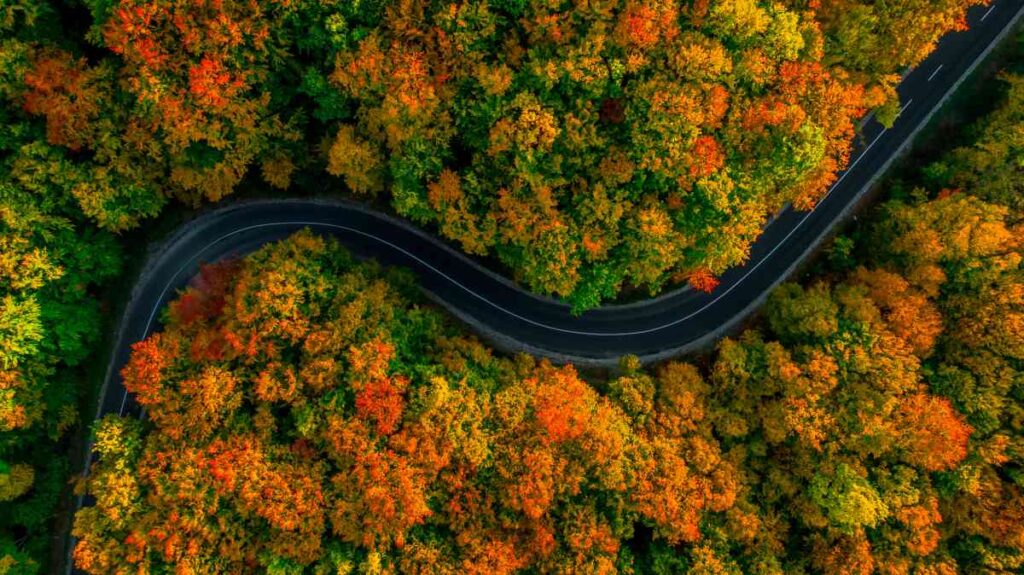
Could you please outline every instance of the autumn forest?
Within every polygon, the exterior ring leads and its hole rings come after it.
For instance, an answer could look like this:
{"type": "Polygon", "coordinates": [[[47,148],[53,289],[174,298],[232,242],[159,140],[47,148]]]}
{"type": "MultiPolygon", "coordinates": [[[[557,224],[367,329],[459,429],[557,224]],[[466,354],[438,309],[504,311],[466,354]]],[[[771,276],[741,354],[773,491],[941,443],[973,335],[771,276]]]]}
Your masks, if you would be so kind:
{"type": "Polygon", "coordinates": [[[875,203],[828,242],[806,270],[774,291],[753,319],[704,353],[649,365],[625,355],[614,369],[591,369],[498,350],[424,296],[413,273],[355,256],[338,241],[306,230],[242,256],[209,264],[160,313],[158,331],[135,344],[120,375],[146,416],[93,419],[113,328],[145,254],[138,238],[157,241],[159,224],[238,197],[335,195],[407,219],[531,291],[565,300],[576,311],[684,285],[713,293],[722,272],[743,262],[768,219],[787,205],[811,209],[846,166],[859,122],[867,113],[890,125],[901,110],[895,91],[901,72],[925,59],[943,34],[963,29],[970,0],[0,0],[0,575],[51,574],[64,560],[90,575],[335,574],[740,574],[931,575],[1024,573],[1024,53],[1024,35],[1011,35],[984,105],[951,120],[955,137],[937,137],[882,184],[875,203]],[[78,463],[88,444],[97,456],[86,478],[78,463]]]}

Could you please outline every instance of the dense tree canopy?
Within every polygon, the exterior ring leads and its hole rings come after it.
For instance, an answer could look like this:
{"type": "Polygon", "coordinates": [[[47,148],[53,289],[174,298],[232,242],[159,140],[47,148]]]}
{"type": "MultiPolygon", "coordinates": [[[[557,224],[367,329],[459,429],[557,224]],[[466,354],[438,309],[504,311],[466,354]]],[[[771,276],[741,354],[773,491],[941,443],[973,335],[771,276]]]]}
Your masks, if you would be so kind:
{"type": "MultiPolygon", "coordinates": [[[[614,377],[584,379],[574,370],[523,357],[499,358],[418,300],[407,277],[353,260],[335,244],[305,232],[239,261],[209,268],[169,307],[165,330],[138,344],[123,375],[149,415],[147,423],[109,417],[96,430],[100,460],[87,487],[98,501],[76,518],[77,564],[89,572],[399,573],[526,572],[605,573],[907,574],[1016,573],[1024,566],[1024,362],[1024,249],[1017,211],[961,190],[917,191],[888,202],[840,248],[830,275],[783,287],[771,296],[759,325],[721,343],[700,366],[676,361],[646,371],[626,357],[614,377]]],[[[1020,104],[1021,82],[1010,77],[1005,102],[975,130],[982,142],[1020,104]]],[[[966,153],[959,149],[924,172],[933,180],[966,153]]],[[[994,170],[973,176],[980,183],[1005,176],[994,170]]]]}
{"type": "Polygon", "coordinates": [[[958,148],[926,169],[929,183],[939,187],[968,189],[973,196],[1010,208],[1013,220],[1018,221],[1024,212],[1024,179],[1021,174],[1024,157],[1024,136],[1020,128],[1024,115],[1024,78],[1014,75],[1003,75],[1002,80],[1009,86],[1005,103],[981,122],[974,128],[975,138],[969,145],[958,148]]]}
{"type": "MultiPolygon", "coordinates": [[[[78,565],[93,573],[159,572],[165,564],[194,573],[296,572],[311,564],[316,572],[346,572],[345,565],[415,572],[509,573],[531,566],[549,571],[612,572],[630,561],[624,543],[640,522],[671,543],[698,541],[702,512],[723,510],[734,504],[734,473],[707,430],[681,424],[689,414],[632,403],[629,410],[592,389],[571,367],[558,368],[526,358],[498,359],[478,343],[459,335],[437,312],[415,305],[373,265],[357,264],[336,244],[305,233],[259,251],[236,266],[212,268],[169,309],[167,329],[138,344],[124,372],[126,386],[147,410],[150,434],[136,421],[106,418],[96,431],[100,462],[90,482],[98,503],[80,512],[76,524],[78,565]]],[[[651,381],[622,382],[623,390],[650,391],[651,381]]]]}
{"type": "MultiPolygon", "coordinates": [[[[172,200],[210,203],[259,180],[284,190],[307,175],[335,174],[355,196],[386,198],[397,212],[438,231],[470,253],[496,256],[526,287],[567,297],[580,309],[632,285],[654,289],[671,280],[713,290],[718,272],[742,259],[766,215],[787,201],[812,206],[844,161],[854,118],[872,108],[893,119],[895,72],[920,60],[943,33],[960,27],[970,0],[819,1],[691,0],[325,2],[318,0],[8,0],[0,3],[0,573],[37,573],[50,541],[47,526],[67,477],[66,437],[83,419],[75,402],[90,395],[81,368],[97,358],[101,314],[95,291],[117,274],[121,255],[116,236],[155,216],[172,200]]],[[[175,562],[217,542],[234,551],[238,526],[264,530],[257,556],[227,556],[244,570],[296,571],[295,563],[413,567],[440,557],[508,568],[656,571],[794,568],[786,550],[805,544],[821,551],[807,569],[841,566],[844,556],[898,566],[886,529],[922,532],[941,543],[929,570],[940,572],[950,559],[979,570],[1019,570],[1021,481],[1016,258],[1020,206],[1016,188],[1020,80],[1013,79],[1009,103],[979,130],[979,139],[928,169],[937,187],[966,190],[925,206],[896,204],[875,240],[879,259],[838,284],[789,288],[770,307],[771,328],[722,346],[751,364],[781,348],[801,373],[821,368],[809,349],[836,362],[836,389],[806,389],[761,373],[671,366],[650,375],[630,369],[596,396],[571,369],[492,357],[429,311],[407,304],[409,294],[324,246],[336,265],[280,289],[310,289],[325,277],[376,278],[380,297],[349,310],[353,333],[336,337],[389,365],[382,376],[354,370],[348,347],[314,353],[325,362],[303,375],[295,347],[314,310],[301,303],[266,325],[294,354],[254,347],[268,378],[254,380],[211,327],[245,269],[216,269],[178,302],[168,334],[202,334],[204,344],[153,392],[156,432],[114,422],[106,444],[146,496],[129,520],[92,518],[93,570],[122,559],[126,525],[167,524],[188,546],[151,561],[175,562]],[[180,496],[230,510],[222,525],[207,513],[193,525],[168,511],[180,487],[159,492],[138,473],[171,471],[147,458],[167,452],[174,429],[213,451],[182,453],[180,473],[206,481],[209,462],[260,472],[180,496]],[[905,475],[914,470],[920,503],[895,502],[875,468],[905,475]],[[815,474],[776,467],[796,440],[809,467],[819,448],[837,456],[815,474]],[[766,387],[756,393],[788,423],[758,421],[742,378],[766,387]],[[298,413],[324,414],[340,409],[337,446],[310,414],[300,435],[298,413]],[[564,431],[550,417],[575,410],[590,414],[564,431]],[[742,430],[712,415],[734,410],[750,416],[742,430]],[[931,431],[892,437],[871,422],[931,431]],[[388,300],[406,327],[375,316],[388,300]],[[757,492],[786,494],[756,512],[757,492]],[[441,446],[425,429],[459,430],[441,446]],[[309,466],[309,453],[333,453],[325,467],[309,466]],[[850,368],[848,353],[884,362],[850,368]],[[255,512],[257,497],[274,503],[267,518],[255,512]],[[442,510],[438,501],[458,496],[461,511],[442,510]],[[872,391],[883,372],[900,386],[872,391]],[[431,392],[454,398],[431,412],[431,392]],[[339,389],[347,390],[329,406],[312,405],[339,389]],[[310,391],[298,385],[306,376],[325,378],[310,391]],[[706,392],[721,384],[735,405],[706,392]],[[340,469],[364,474],[335,485],[340,469]],[[207,404],[171,405],[200,393],[207,404]],[[812,505],[818,519],[791,518],[812,505]],[[277,553],[297,540],[298,557],[277,553]],[[466,413],[487,424],[474,431],[466,413]]],[[[159,535],[133,532],[129,547],[152,550],[159,535]]],[[[266,282],[252,263],[250,281],[266,282]]]]}
{"type": "MultiPolygon", "coordinates": [[[[35,574],[49,545],[53,510],[66,481],[69,464],[58,441],[79,423],[77,399],[85,392],[79,369],[87,361],[99,337],[100,305],[93,293],[94,287],[116,275],[120,265],[120,249],[112,235],[85,222],[72,190],[86,175],[71,161],[67,148],[46,143],[43,123],[33,121],[9,102],[19,98],[23,80],[31,71],[29,38],[42,38],[59,27],[54,14],[37,2],[7,3],[0,7],[0,228],[0,573],[35,574]]],[[[79,128],[67,126],[69,134],[79,128]]]]}
{"type": "Polygon", "coordinates": [[[713,276],[744,260],[766,217],[788,202],[812,207],[846,162],[855,119],[874,107],[890,120],[898,107],[893,88],[900,70],[921,60],[943,33],[963,27],[963,14],[976,0],[869,2],[761,2],[754,0],[603,0],[599,2],[450,1],[322,2],[318,0],[205,0],[190,2],[85,0],[93,19],[88,41],[103,47],[102,57],[85,58],[70,46],[41,43],[26,46],[25,65],[13,103],[46,121],[46,141],[76,153],[78,177],[70,188],[84,212],[106,229],[124,230],[157,213],[170,195],[192,203],[223,198],[252,171],[273,187],[287,188],[297,170],[327,170],[357,195],[386,194],[396,212],[435,229],[471,254],[494,255],[531,289],[568,298],[579,309],[594,306],[629,284],[655,291],[666,282],[688,280],[702,290],[714,287],[713,276]]]}
{"type": "Polygon", "coordinates": [[[789,201],[804,209],[816,203],[846,161],[854,122],[867,108],[885,107],[888,118],[898,106],[893,91],[898,69],[922,60],[941,33],[960,27],[968,2],[758,2],[750,0],[440,3],[409,0],[375,13],[346,15],[347,36],[329,80],[354,111],[354,126],[346,121],[331,144],[328,171],[343,177],[356,193],[389,190],[395,210],[417,221],[431,222],[470,253],[494,253],[532,289],[567,297],[579,308],[615,295],[624,283],[656,290],[669,279],[690,278],[698,288],[714,286],[705,279],[743,261],[767,217],[789,201]]]}
{"type": "Polygon", "coordinates": [[[1014,312],[965,314],[962,328],[943,290],[958,281],[951,270],[966,259],[995,273],[1011,273],[1003,261],[1019,246],[999,210],[955,195],[916,206],[892,205],[887,216],[894,250],[913,250],[930,265],[952,266],[936,287],[934,273],[906,279],[895,265],[856,269],[840,284],[787,285],[771,298],[764,328],[721,343],[708,369],[672,362],[648,374],[628,358],[600,395],[573,370],[528,358],[500,359],[431,309],[417,305],[407,279],[355,261],[334,243],[304,232],[235,263],[208,268],[168,309],[165,330],[136,345],[124,379],[148,414],[147,423],[108,417],[96,429],[99,460],[88,486],[98,503],[78,514],[76,561],[89,573],[156,572],[379,572],[408,573],[619,572],[870,573],[949,572],[984,563],[963,548],[999,549],[1004,566],[1024,555],[1015,520],[1017,486],[1000,477],[1015,441],[998,422],[1013,415],[1006,407],[992,407],[988,424],[941,384],[939,372],[956,370],[949,350],[966,331],[988,333],[1002,344],[1014,312]],[[971,226],[1003,240],[964,241],[971,226]],[[922,249],[920,230],[931,230],[938,244],[922,249]]]}

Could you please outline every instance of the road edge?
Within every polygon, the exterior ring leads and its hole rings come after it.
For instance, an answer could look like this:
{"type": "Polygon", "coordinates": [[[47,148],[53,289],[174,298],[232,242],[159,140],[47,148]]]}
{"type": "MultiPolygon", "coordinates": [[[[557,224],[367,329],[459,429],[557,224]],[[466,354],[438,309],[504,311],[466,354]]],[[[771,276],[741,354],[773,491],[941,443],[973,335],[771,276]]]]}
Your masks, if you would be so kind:
{"type": "MultiPolygon", "coordinates": [[[[874,189],[896,161],[904,156],[919,134],[943,108],[964,82],[991,53],[1018,25],[1024,13],[1023,6],[992,41],[967,68],[897,148],[839,213],[792,264],[756,298],[735,315],[698,339],[681,346],[639,356],[642,363],[656,363],[675,357],[709,349],[718,340],[734,331],[758,309],[778,286],[791,278],[795,271],[807,263],[810,258],[835,231],[836,227],[859,209],[865,196],[874,189]]],[[[196,225],[208,217],[213,217],[256,203],[288,202],[298,200],[292,199],[246,200],[200,212],[183,224],[177,231],[149,249],[145,264],[132,287],[131,295],[117,324],[117,330],[103,383],[97,395],[96,411],[90,426],[99,420],[117,357],[116,350],[121,349],[125,342],[127,326],[125,322],[145,282],[160,260],[168,255],[170,246],[196,231],[196,225]]],[[[561,354],[522,342],[489,327],[446,303],[430,291],[422,289],[428,299],[474,331],[481,338],[505,353],[525,353],[550,359],[556,363],[571,363],[583,367],[609,368],[617,366],[622,356],[617,355],[597,358],[561,354]]],[[[402,227],[441,246],[452,255],[481,270],[503,284],[516,287],[512,280],[484,266],[408,221],[374,210],[351,200],[316,198],[301,201],[350,206],[402,227]]],[[[72,558],[75,540],[70,532],[63,534],[65,553],[65,566],[57,566],[56,571],[72,575],[74,567],[72,558]]],[[[79,478],[88,478],[93,446],[91,427],[86,433],[84,459],[79,478]]],[[[688,288],[683,287],[644,301],[606,306],[612,308],[628,308],[662,298],[688,288]]],[[[82,506],[84,495],[75,494],[73,498],[75,503],[70,525],[74,528],[74,515],[82,506]]],[[[524,290],[527,294],[539,300],[569,305],[553,298],[524,290]]]]}
{"type": "MultiPolygon", "coordinates": [[[[1017,28],[1024,13],[1023,5],[994,39],[968,67],[943,95],[939,101],[919,123],[897,149],[864,185],[853,198],[790,266],[764,291],[741,311],[715,329],[698,339],[678,347],[640,356],[642,363],[656,363],[677,355],[682,355],[708,349],[717,340],[731,332],[763,305],[774,289],[792,277],[795,271],[807,263],[811,257],[836,230],[837,226],[863,207],[862,200],[879,184],[879,180],[886,176],[893,164],[905,155],[918,136],[931,122],[935,115],[941,111],[967,78],[971,76],[980,64],[1017,28]]],[[[612,364],[602,359],[600,367],[607,367],[612,364]]]]}

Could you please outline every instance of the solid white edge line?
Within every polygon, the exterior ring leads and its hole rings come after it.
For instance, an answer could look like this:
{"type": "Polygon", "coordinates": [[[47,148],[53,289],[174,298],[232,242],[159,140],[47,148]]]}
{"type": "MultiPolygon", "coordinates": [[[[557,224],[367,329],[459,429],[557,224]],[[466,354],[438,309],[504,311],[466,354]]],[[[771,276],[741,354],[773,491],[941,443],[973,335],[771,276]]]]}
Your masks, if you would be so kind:
{"type": "MultiPolygon", "coordinates": [[[[888,130],[883,128],[875,138],[845,170],[838,180],[833,184],[822,198],[767,254],[726,290],[700,308],[683,317],[659,326],[630,332],[587,332],[556,327],[524,317],[493,302],[462,284],[447,274],[402,247],[369,233],[346,226],[322,222],[302,221],[271,222],[249,226],[232,231],[210,242],[195,254],[173,274],[159,296],[147,322],[143,337],[147,337],[164,298],[178,276],[205,252],[218,243],[234,235],[262,227],[291,226],[322,227],[340,230],[370,238],[387,246],[407,256],[483,302],[504,313],[525,323],[554,332],[591,337],[626,337],[644,335],[670,328],[694,317],[714,305],[741,284],[781,247],[785,244],[788,240],[832,193],[868,152],[888,130]]],[[[123,415],[129,392],[125,389],[118,415],[123,415]]],[[[901,108],[900,115],[911,105],[914,99],[910,99],[901,108]]]]}
{"type": "MultiPolygon", "coordinates": [[[[857,159],[854,163],[847,167],[843,174],[840,178],[833,186],[825,196],[816,204],[815,209],[828,198],[835,186],[844,179],[849,170],[853,168],[856,164],[863,156],[878,140],[886,131],[884,128],[879,134],[857,159]]],[[[1004,29],[998,36],[997,34],[996,40],[992,43],[989,46],[979,57],[975,59],[974,63],[970,66],[965,74],[956,82],[954,84],[950,91],[955,90],[958,85],[962,82],[963,78],[972,71],[977,66],[977,62],[984,58],[991,51],[991,47],[994,43],[999,41],[1005,35],[1006,31],[1004,29]]],[[[812,211],[807,214],[797,225],[782,241],[779,245],[787,239],[793,232],[797,228],[802,224],[811,213],[813,213],[813,208],[812,211]]],[[[73,572],[74,568],[73,561],[68,561],[66,569],[69,575],[73,572]]],[[[121,410],[120,414],[123,415],[123,411],[125,403],[127,399],[128,394],[126,389],[125,391],[124,398],[123,398],[121,410]]],[[[981,19],[982,22],[992,11],[996,7],[993,4],[981,19]]],[[[90,454],[87,458],[86,469],[85,473],[87,473],[89,465],[92,459],[91,454],[91,448],[90,450],[90,454]]],[[[777,246],[767,255],[771,255],[778,247],[778,244],[777,246]]],[[[74,550],[69,548],[68,552],[69,554],[74,550]]],[[[763,263],[764,259],[758,264],[763,263]]],[[[72,536],[69,540],[73,540],[72,536]]],[[[166,294],[166,287],[164,292],[166,294]]],[[[147,326],[147,333],[149,330],[147,326]]],[[[947,92],[947,98],[949,93],[947,92]]],[[[941,106],[941,100],[939,106],[941,106]]],[[[80,500],[82,496],[79,496],[80,500]]],[[[909,106],[909,101],[908,104],[909,106]]],[[[162,295],[161,298],[162,300],[162,295]]]]}
{"type": "MultiPolygon", "coordinates": [[[[122,400],[121,405],[118,412],[119,416],[123,416],[129,394],[126,388],[125,389],[122,400]]],[[[148,328],[147,331],[148,333],[148,328]]]]}
{"type": "MultiPolygon", "coordinates": [[[[519,315],[493,302],[462,284],[450,276],[414,254],[395,244],[366,232],[343,225],[304,220],[294,221],[271,222],[247,226],[227,233],[210,242],[197,252],[172,275],[158,297],[147,321],[143,337],[147,337],[165,296],[182,273],[212,247],[230,237],[255,229],[268,227],[291,226],[318,227],[340,230],[369,238],[381,243],[409,257],[471,295],[498,310],[525,323],[555,332],[592,337],[625,337],[643,335],[672,327],[690,319],[708,309],[730,293],[744,281],[777,251],[808,219],[888,130],[884,128],[852,163],[846,169],[838,180],[831,186],[826,194],[764,257],[727,289],[702,307],[683,317],[659,326],[631,332],[589,332],[560,328],[542,323],[519,315]]],[[[119,414],[122,415],[127,404],[128,392],[125,387],[119,414]]],[[[910,104],[910,100],[903,108],[910,104]]]]}

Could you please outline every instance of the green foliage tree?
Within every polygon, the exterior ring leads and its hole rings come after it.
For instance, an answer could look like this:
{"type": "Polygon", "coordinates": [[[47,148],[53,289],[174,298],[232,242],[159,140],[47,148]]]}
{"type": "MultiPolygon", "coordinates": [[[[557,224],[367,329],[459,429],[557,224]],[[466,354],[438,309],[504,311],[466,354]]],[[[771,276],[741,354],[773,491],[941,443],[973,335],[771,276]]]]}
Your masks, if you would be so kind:
{"type": "MultiPolygon", "coordinates": [[[[840,572],[1017,569],[1023,564],[1019,365],[1022,357],[1016,183],[1020,80],[1009,77],[1006,103],[979,130],[979,139],[930,169],[934,181],[968,191],[920,204],[892,204],[865,247],[875,252],[862,270],[849,260],[835,282],[785,287],[771,300],[764,329],[724,343],[706,371],[675,363],[653,374],[627,367],[599,397],[570,369],[494,357],[429,311],[407,303],[410,281],[363,268],[308,238],[295,240],[274,273],[220,269],[179,300],[168,316],[177,336],[136,352],[173,360],[170,374],[138,372],[136,383],[162,436],[125,421],[105,422],[98,432],[109,467],[91,487],[101,503],[82,516],[79,529],[92,537],[78,558],[96,572],[140,564],[203,571],[413,571],[430,564],[440,571],[549,571],[840,572]],[[851,501],[876,502],[888,513],[850,514],[851,501]],[[327,333],[307,331],[321,309],[333,313],[327,333]],[[308,270],[287,263],[324,249],[308,270]],[[252,548],[239,543],[247,530],[264,535],[252,548]],[[177,448],[171,440],[194,442],[207,450],[177,448]],[[223,301],[239,305],[228,326],[223,301]],[[328,453],[328,462],[310,463],[310,453],[328,453]],[[194,548],[218,551],[189,560],[194,548]],[[325,287],[337,275],[352,285],[325,287]],[[629,540],[652,532],[649,546],[629,540]],[[153,480],[163,472],[180,484],[153,480]]],[[[249,179],[286,189],[300,172],[336,174],[356,194],[384,194],[398,213],[431,226],[472,254],[497,256],[527,287],[567,297],[577,310],[596,305],[628,284],[652,290],[680,280],[711,291],[718,273],[743,260],[766,215],[786,203],[811,207],[846,161],[854,119],[870,108],[887,121],[896,114],[895,72],[922,59],[944,32],[959,28],[970,0],[866,2],[661,1],[543,2],[386,2],[85,0],[92,26],[74,2],[7,0],[0,16],[0,573],[44,571],[49,524],[69,467],[53,457],[78,418],[82,364],[95,352],[101,318],[96,289],[118,272],[120,251],[114,235],[157,215],[172,197],[191,204],[220,200],[249,179]]]]}
{"type": "Polygon", "coordinates": [[[852,530],[859,527],[874,527],[889,517],[889,511],[885,502],[871,483],[859,475],[847,464],[838,464],[833,475],[815,474],[810,484],[809,493],[812,500],[824,510],[830,522],[841,530],[852,530]]]}
{"type": "Polygon", "coordinates": [[[85,214],[107,230],[126,230],[157,214],[171,196],[192,204],[223,199],[249,177],[286,190],[298,172],[314,175],[325,168],[357,195],[386,194],[397,213],[435,228],[469,253],[496,256],[529,288],[567,298],[578,311],[615,296],[626,284],[656,291],[667,283],[689,280],[697,289],[714,289],[714,276],[743,261],[768,215],[789,202],[806,209],[815,203],[847,160],[854,121],[870,108],[884,116],[899,109],[893,87],[899,70],[922,59],[944,32],[961,27],[963,13],[975,0],[818,3],[735,0],[694,3],[614,0],[588,5],[535,2],[429,2],[418,0],[343,3],[306,0],[279,2],[235,0],[171,3],[153,0],[88,0],[91,17],[89,59],[77,39],[22,44],[6,61],[15,70],[11,104],[45,120],[48,161],[61,163],[66,185],[85,214]]]}
{"type": "Polygon", "coordinates": [[[1016,75],[1002,75],[1001,80],[1006,84],[1002,103],[993,113],[983,118],[975,129],[977,136],[971,144],[957,149],[929,168],[934,185],[969,190],[971,195],[986,201],[1011,208],[1016,217],[1024,209],[1020,185],[1020,175],[1024,151],[1024,138],[1020,133],[1019,125],[1024,118],[1024,79],[1016,75]]]}
{"type": "MultiPolygon", "coordinates": [[[[210,268],[167,309],[165,330],[136,345],[123,376],[149,417],[146,424],[112,416],[96,427],[98,459],[87,488],[97,501],[76,518],[76,563],[90,573],[116,573],[121,567],[295,573],[311,570],[517,572],[530,570],[657,573],[680,569],[709,573],[870,572],[881,566],[958,565],[953,504],[976,514],[983,508],[950,490],[950,481],[978,465],[973,427],[929,381],[947,333],[937,334],[931,318],[942,302],[889,270],[857,268],[839,283],[783,288],[770,300],[765,327],[722,342],[706,369],[675,361],[649,373],[628,357],[601,397],[569,367],[557,368],[528,358],[500,359],[400,291],[405,280],[355,260],[334,243],[305,232],[235,262],[210,268]]],[[[949,198],[906,211],[915,222],[949,198]]],[[[945,216],[930,221],[956,228],[945,216]]]]}
{"type": "MultiPolygon", "coordinates": [[[[101,320],[94,287],[118,273],[120,249],[113,237],[86,221],[74,191],[84,173],[63,147],[48,144],[46,126],[27,115],[21,106],[33,55],[44,53],[44,46],[61,42],[58,12],[47,2],[9,2],[0,7],[0,147],[0,573],[34,573],[46,568],[54,511],[67,481],[68,463],[61,458],[64,435],[78,422],[78,400],[88,392],[75,369],[93,352],[101,320]]],[[[82,127],[69,117],[61,132],[68,137],[80,137],[82,127]]],[[[68,106],[89,108],[87,101],[67,101],[68,106]]]]}
{"type": "Polygon", "coordinates": [[[656,291],[667,282],[688,279],[700,289],[713,289],[707,278],[743,261],[766,216],[789,202],[808,208],[820,197],[846,159],[854,120],[867,109],[899,110],[893,89],[899,69],[922,59],[943,32],[960,27],[963,13],[973,2],[949,1],[925,8],[921,2],[898,2],[882,7],[857,2],[775,3],[730,0],[714,2],[605,2],[599,6],[471,3],[455,5],[410,1],[385,9],[371,32],[345,43],[330,77],[336,93],[317,88],[326,108],[335,108],[338,95],[356,111],[337,130],[329,152],[328,171],[341,177],[359,194],[390,190],[393,208],[415,221],[432,224],[470,253],[494,253],[531,289],[567,297],[577,310],[592,306],[628,284],[656,291]],[[907,22],[925,12],[929,23],[909,31],[907,22]]]}

